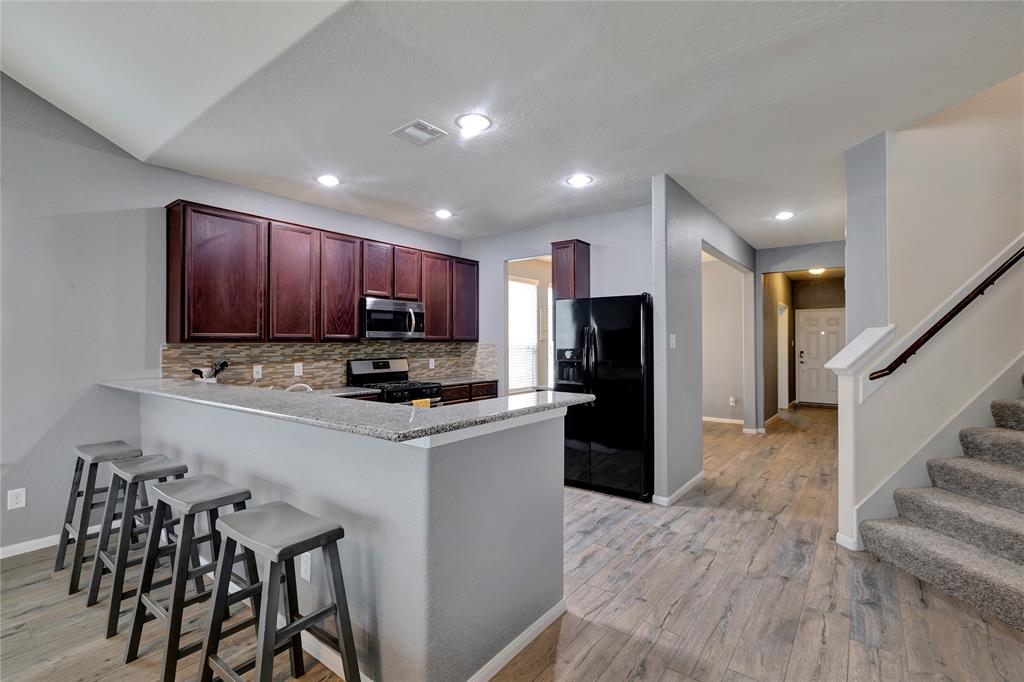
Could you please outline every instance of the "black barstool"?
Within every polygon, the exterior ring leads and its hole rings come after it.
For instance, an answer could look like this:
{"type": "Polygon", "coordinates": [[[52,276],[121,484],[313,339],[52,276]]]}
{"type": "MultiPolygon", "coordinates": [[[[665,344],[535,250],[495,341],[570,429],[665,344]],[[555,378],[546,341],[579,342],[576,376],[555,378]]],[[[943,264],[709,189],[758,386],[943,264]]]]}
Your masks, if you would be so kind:
{"type": "Polygon", "coordinates": [[[290,656],[292,675],[297,678],[304,674],[300,632],[307,631],[341,654],[345,682],[357,682],[360,678],[354,640],[342,575],[337,543],[345,534],[339,524],[310,515],[284,502],[274,502],[223,516],[216,523],[224,538],[218,562],[209,626],[200,662],[199,680],[210,682],[215,673],[225,679],[240,681],[240,675],[254,668],[257,682],[268,682],[272,679],[274,655],[288,649],[290,656]],[[255,594],[258,589],[261,593],[256,657],[233,668],[217,655],[222,637],[226,636],[223,625],[230,605],[255,594]],[[324,557],[332,603],[305,617],[298,612],[294,556],[320,548],[324,557]],[[259,555],[264,561],[263,581],[229,595],[236,544],[259,555]],[[283,628],[276,627],[282,574],[285,584],[284,600],[287,619],[283,628]],[[337,638],[317,625],[319,621],[333,616],[338,634],[337,638]]]}
{"type": "MultiPolygon", "coordinates": [[[[237,512],[244,510],[251,495],[249,491],[210,474],[153,485],[155,508],[144,555],[125,659],[126,664],[137,659],[144,623],[156,619],[161,621],[167,632],[160,680],[166,682],[174,680],[178,661],[200,649],[204,643],[200,640],[181,647],[180,640],[184,610],[190,605],[204,601],[212,593],[200,588],[202,576],[214,570],[221,545],[221,538],[216,526],[220,508],[230,506],[237,512]],[[159,527],[176,512],[180,515],[172,577],[154,582],[154,572],[161,552],[159,527]],[[214,561],[189,569],[189,562],[200,544],[208,541],[214,561]],[[209,533],[195,536],[196,515],[207,514],[209,533]],[[153,591],[171,584],[171,593],[166,607],[158,602],[153,591]],[[188,580],[199,580],[195,594],[186,598],[188,580]]],[[[236,580],[243,589],[258,582],[256,560],[252,551],[248,550],[237,558],[245,561],[246,581],[236,580]]],[[[257,616],[231,626],[227,635],[257,624],[257,616]]],[[[258,615],[258,601],[254,595],[251,601],[254,613],[258,615]]]]}
{"type": "MultiPolygon", "coordinates": [[[[124,581],[127,568],[141,564],[142,557],[129,559],[130,551],[144,547],[144,542],[137,541],[136,537],[152,529],[155,525],[148,517],[152,510],[145,498],[145,484],[149,481],[165,481],[169,478],[181,479],[188,471],[187,465],[177,462],[162,454],[155,454],[117,462],[111,465],[112,473],[105,512],[94,559],[93,573],[87,600],[87,607],[97,603],[103,574],[112,573],[113,577],[106,631],[106,638],[116,636],[122,600],[135,595],[135,589],[124,591],[124,581]],[[119,530],[116,552],[113,556],[107,551],[114,518],[114,503],[123,488],[125,492],[122,513],[122,522],[119,530]],[[138,514],[146,514],[146,525],[135,527],[134,517],[138,514]],[[143,505],[137,508],[139,501],[143,505]]],[[[159,531],[172,528],[176,520],[171,519],[160,524],[159,531]]],[[[193,558],[198,564],[198,552],[193,558]]],[[[203,584],[200,577],[198,585],[203,584]]]]}
{"type": "Polygon", "coordinates": [[[99,464],[140,457],[143,450],[134,447],[122,440],[77,445],[75,449],[76,461],[66,512],[60,533],[54,571],[61,571],[64,567],[67,548],[71,543],[75,546],[68,594],[78,592],[82,566],[87,561],[93,559],[84,555],[86,541],[98,536],[98,533],[88,533],[92,509],[103,506],[104,502],[95,502],[94,497],[108,491],[106,487],[99,488],[95,486],[99,464]],[[83,501],[78,524],[73,524],[77,501],[81,497],[83,501]],[[85,489],[81,488],[82,474],[86,473],[85,489]]]}

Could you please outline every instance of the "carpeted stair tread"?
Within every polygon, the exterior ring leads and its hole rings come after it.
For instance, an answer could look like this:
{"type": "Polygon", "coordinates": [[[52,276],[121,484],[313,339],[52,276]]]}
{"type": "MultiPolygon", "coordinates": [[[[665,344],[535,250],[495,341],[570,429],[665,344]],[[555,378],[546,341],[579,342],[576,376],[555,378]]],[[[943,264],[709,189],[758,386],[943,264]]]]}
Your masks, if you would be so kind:
{"type": "Polygon", "coordinates": [[[1024,514],[1024,469],[965,457],[930,459],[927,466],[930,477],[934,485],[945,490],[1024,514]]]}
{"type": "Polygon", "coordinates": [[[960,599],[1000,618],[1014,627],[1024,630],[1024,567],[1001,557],[995,556],[982,549],[904,519],[864,521],[859,528],[866,549],[879,557],[960,599]]]}
{"type": "Polygon", "coordinates": [[[1022,565],[1024,571],[1024,514],[991,505],[938,488],[902,489],[895,491],[895,501],[900,517],[975,546],[1022,565]]]}
{"type": "Polygon", "coordinates": [[[995,427],[971,427],[962,429],[960,433],[960,440],[963,451],[966,456],[987,461],[1024,467],[1024,431],[995,427]]]}
{"type": "Polygon", "coordinates": [[[995,400],[991,403],[991,412],[995,421],[995,425],[1002,428],[1018,430],[1024,430],[1024,398],[1019,398],[1015,399],[995,400]]]}

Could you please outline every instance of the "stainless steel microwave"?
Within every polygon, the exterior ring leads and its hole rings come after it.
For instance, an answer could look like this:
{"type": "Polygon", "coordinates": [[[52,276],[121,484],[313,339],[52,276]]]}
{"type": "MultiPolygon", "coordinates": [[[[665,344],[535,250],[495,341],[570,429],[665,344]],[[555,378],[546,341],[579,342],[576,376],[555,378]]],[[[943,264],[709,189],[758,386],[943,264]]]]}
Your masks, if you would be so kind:
{"type": "Polygon", "coordinates": [[[370,339],[419,339],[424,337],[424,306],[422,302],[394,300],[369,297],[363,297],[361,301],[361,325],[362,337],[370,339]]]}

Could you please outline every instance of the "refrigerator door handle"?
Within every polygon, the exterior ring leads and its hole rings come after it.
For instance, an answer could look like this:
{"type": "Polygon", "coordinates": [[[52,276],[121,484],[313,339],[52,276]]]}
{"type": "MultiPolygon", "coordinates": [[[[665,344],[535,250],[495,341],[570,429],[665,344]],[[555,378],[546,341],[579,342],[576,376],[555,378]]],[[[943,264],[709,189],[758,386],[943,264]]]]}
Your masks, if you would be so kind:
{"type": "Polygon", "coordinates": [[[589,353],[590,331],[590,326],[585,326],[583,332],[584,337],[583,342],[583,353],[580,378],[585,392],[589,387],[589,353]]]}
{"type": "MultiPolygon", "coordinates": [[[[589,346],[587,359],[588,367],[588,376],[590,384],[588,387],[589,392],[593,393],[594,367],[595,369],[597,351],[596,350],[597,336],[596,325],[590,327],[588,332],[589,346]]],[[[591,408],[595,407],[595,400],[586,404],[591,408]]]]}

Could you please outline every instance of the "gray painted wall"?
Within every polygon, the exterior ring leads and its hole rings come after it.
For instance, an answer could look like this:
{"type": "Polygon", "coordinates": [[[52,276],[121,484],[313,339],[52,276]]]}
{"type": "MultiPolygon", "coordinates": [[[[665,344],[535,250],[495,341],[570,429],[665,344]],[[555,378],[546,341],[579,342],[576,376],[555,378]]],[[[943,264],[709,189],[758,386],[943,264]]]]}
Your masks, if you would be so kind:
{"type": "Polygon", "coordinates": [[[848,150],[845,156],[847,213],[846,238],[847,289],[846,338],[849,342],[867,327],[884,326],[888,323],[888,291],[886,170],[887,133],[883,132],[848,150]]]}
{"type": "MultiPolygon", "coordinates": [[[[766,418],[765,401],[767,390],[766,381],[765,331],[764,292],[763,274],[767,273],[805,270],[815,267],[833,268],[838,267],[845,267],[845,242],[835,241],[758,250],[756,254],[755,291],[756,321],[755,342],[757,380],[756,403],[757,425],[762,428],[766,418]]],[[[773,399],[777,403],[777,391],[772,391],[773,399]]]]}
{"type": "MultiPolygon", "coordinates": [[[[795,335],[795,308],[792,297],[792,282],[782,273],[770,273],[765,275],[763,280],[764,298],[762,311],[763,317],[761,321],[763,330],[764,386],[763,394],[765,419],[769,419],[777,413],[779,408],[778,401],[778,328],[779,324],[778,307],[779,302],[789,308],[787,342],[791,345],[795,335]]],[[[795,370],[794,363],[790,362],[788,367],[787,390],[790,402],[795,398],[795,370]]]]}
{"type": "Polygon", "coordinates": [[[828,279],[817,280],[809,279],[792,281],[792,294],[794,309],[812,309],[841,308],[845,307],[845,288],[843,278],[832,278],[828,279]]]}
{"type": "Polygon", "coordinates": [[[703,380],[701,314],[701,252],[704,248],[716,256],[752,270],[755,263],[754,250],[687,191],[665,174],[652,177],[652,204],[651,263],[653,272],[655,359],[655,384],[655,496],[668,497],[703,471],[702,428],[703,405],[701,399],[703,380]],[[669,348],[669,334],[676,336],[676,348],[669,348]]]}
{"type": "Polygon", "coordinates": [[[3,546],[53,535],[58,531],[73,466],[71,450],[76,443],[123,438],[136,443],[140,440],[136,400],[92,385],[99,378],[157,372],[165,328],[165,205],[177,197],[459,255],[460,242],[141,163],[4,75],[2,79],[2,236],[2,363],[0,461],[3,496],[11,488],[27,487],[27,507],[2,514],[3,546]]]}
{"type": "Polygon", "coordinates": [[[718,418],[743,419],[743,316],[742,299],[743,275],[733,267],[717,261],[702,262],[701,300],[702,314],[703,416],[718,418]],[[730,397],[736,398],[736,406],[730,406],[729,402],[730,397]]]}
{"type": "Polygon", "coordinates": [[[650,266],[651,240],[651,207],[643,206],[529,228],[462,242],[462,255],[480,261],[480,341],[499,345],[501,391],[505,390],[507,348],[505,334],[505,264],[507,260],[550,254],[550,242],[574,238],[591,243],[591,296],[628,295],[651,291],[652,279],[650,266]]]}

